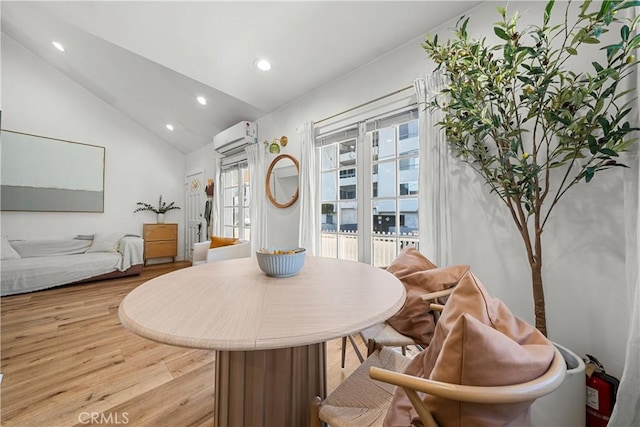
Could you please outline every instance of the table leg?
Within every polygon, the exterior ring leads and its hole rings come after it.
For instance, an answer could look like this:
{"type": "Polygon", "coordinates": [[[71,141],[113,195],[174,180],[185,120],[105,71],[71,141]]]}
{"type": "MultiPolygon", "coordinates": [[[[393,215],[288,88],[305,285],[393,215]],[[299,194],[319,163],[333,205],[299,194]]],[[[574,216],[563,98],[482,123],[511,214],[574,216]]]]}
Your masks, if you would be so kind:
{"type": "Polygon", "coordinates": [[[311,402],[315,396],[326,397],[326,347],[324,342],[307,346],[270,350],[248,351],[219,351],[216,358],[215,425],[219,427],[252,426],[279,427],[302,427],[310,425],[311,402]]]}

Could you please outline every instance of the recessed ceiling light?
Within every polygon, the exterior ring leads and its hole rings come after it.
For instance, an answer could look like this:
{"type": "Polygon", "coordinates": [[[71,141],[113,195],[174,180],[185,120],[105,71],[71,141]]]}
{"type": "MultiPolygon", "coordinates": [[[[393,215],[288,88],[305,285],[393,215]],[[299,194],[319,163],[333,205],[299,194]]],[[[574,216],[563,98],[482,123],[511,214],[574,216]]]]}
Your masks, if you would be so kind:
{"type": "Polygon", "coordinates": [[[254,61],[254,65],[259,69],[263,71],[267,71],[271,69],[271,65],[269,61],[267,59],[263,58],[259,58],[254,61]]]}
{"type": "Polygon", "coordinates": [[[198,102],[203,105],[206,105],[207,101],[203,96],[198,96],[197,99],[198,102]]]}
{"type": "Polygon", "coordinates": [[[172,131],[174,130],[174,126],[171,124],[167,124],[166,127],[168,130],[172,131]]]}
{"type": "Polygon", "coordinates": [[[53,41],[52,43],[55,48],[62,52],[66,51],[65,50],[62,44],[56,41],[53,41]]]}

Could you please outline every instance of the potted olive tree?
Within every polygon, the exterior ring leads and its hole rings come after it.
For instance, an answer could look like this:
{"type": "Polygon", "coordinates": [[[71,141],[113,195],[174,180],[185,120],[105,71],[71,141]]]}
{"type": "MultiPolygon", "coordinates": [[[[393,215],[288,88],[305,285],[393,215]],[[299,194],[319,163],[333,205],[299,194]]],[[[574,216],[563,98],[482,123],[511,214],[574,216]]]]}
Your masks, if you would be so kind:
{"type": "MultiPolygon", "coordinates": [[[[625,9],[639,5],[638,1],[614,1],[592,4],[589,0],[576,7],[567,1],[562,18],[553,24],[554,1],[547,2],[540,24],[521,28],[518,15],[508,16],[505,8],[497,8],[501,18],[492,29],[498,41],[491,45],[486,38],[472,39],[467,30],[468,18],[461,18],[453,30],[454,37],[443,43],[428,35],[422,47],[448,79],[447,85],[436,97],[430,108],[442,110],[444,118],[437,125],[444,130],[456,156],[471,166],[506,207],[524,244],[530,268],[536,327],[547,336],[543,279],[543,232],[552,211],[567,192],[580,182],[588,183],[610,168],[625,167],[619,156],[634,144],[637,129],[628,122],[635,91],[627,81],[637,65],[634,53],[640,42],[640,35],[635,34],[638,19],[629,22],[622,18],[625,9]],[[573,60],[589,46],[590,69],[571,67],[573,60]],[[615,34],[615,42],[599,48],[600,55],[593,56],[593,46],[601,44],[601,36],[608,32],[615,34]]],[[[561,403],[554,409],[537,410],[546,417],[552,412],[581,415],[584,426],[584,373],[574,374],[560,397],[571,395],[573,410],[561,403]]],[[[553,421],[553,425],[576,422],[574,418],[553,421]]],[[[558,402],[557,393],[545,405],[558,402]]]]}
{"type": "Polygon", "coordinates": [[[542,268],[543,264],[542,243],[543,230],[555,206],[574,185],[583,182],[588,183],[607,169],[624,166],[618,156],[635,142],[635,129],[628,121],[632,100],[623,84],[638,64],[633,53],[640,43],[640,35],[633,35],[638,21],[623,22],[621,10],[640,4],[636,1],[603,1],[597,10],[590,10],[591,1],[584,2],[574,13],[576,17],[572,20],[571,1],[567,2],[561,24],[550,24],[554,1],[550,1],[545,7],[541,25],[518,28],[518,14],[509,17],[505,8],[498,7],[501,19],[493,29],[500,42],[490,45],[486,39],[472,39],[467,32],[468,18],[462,18],[453,30],[454,37],[442,43],[435,37],[428,36],[422,46],[450,81],[430,107],[442,110],[445,118],[437,125],[443,128],[456,156],[469,164],[482,178],[490,189],[507,208],[523,241],[531,271],[536,327],[547,336],[542,268]],[[600,44],[600,35],[614,30],[619,32],[616,42],[601,48],[602,57],[592,58],[592,70],[570,69],[571,59],[585,47],[600,44]]]}

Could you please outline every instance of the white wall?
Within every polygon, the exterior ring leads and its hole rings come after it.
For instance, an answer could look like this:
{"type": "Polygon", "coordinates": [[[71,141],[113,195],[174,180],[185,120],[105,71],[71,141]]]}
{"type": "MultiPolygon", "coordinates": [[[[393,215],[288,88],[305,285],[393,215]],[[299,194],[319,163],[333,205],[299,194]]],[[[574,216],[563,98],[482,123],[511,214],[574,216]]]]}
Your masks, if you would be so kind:
{"type": "Polygon", "coordinates": [[[214,159],[215,151],[212,143],[197,150],[187,154],[185,158],[187,166],[187,175],[199,172],[204,172],[205,180],[205,184],[207,179],[214,179],[215,175],[215,168],[214,159]]]}
{"type": "MultiPolygon", "coordinates": [[[[155,222],[155,214],[148,212],[132,213],[138,201],[156,204],[160,193],[165,201],[175,201],[178,206],[184,207],[185,156],[157,138],[12,40],[2,35],[2,129],[22,132],[105,147],[105,178],[104,213],[1,212],[1,234],[12,239],[53,238],[114,231],[141,234],[143,222],[155,222]]],[[[183,210],[167,212],[165,221],[180,224],[179,259],[183,257],[183,210]]]]}
{"type": "MultiPolygon", "coordinates": [[[[573,349],[578,355],[592,354],[598,357],[610,373],[619,377],[622,371],[629,317],[626,305],[622,178],[617,170],[597,177],[594,182],[574,188],[557,208],[544,233],[544,273],[550,338],[573,349]]],[[[533,322],[533,308],[529,272],[523,245],[507,212],[479,181],[467,166],[461,163],[452,172],[454,191],[453,197],[454,263],[469,264],[491,293],[505,301],[516,315],[533,322]]],[[[296,129],[303,122],[316,121],[409,85],[415,78],[429,74],[433,69],[420,45],[422,36],[374,62],[258,120],[260,141],[286,135],[290,142],[283,152],[299,157],[299,139],[296,129]]],[[[268,206],[268,245],[296,245],[298,236],[299,204],[287,209],[278,209],[268,206]]],[[[494,34],[490,24],[499,19],[494,2],[488,2],[470,12],[469,32],[477,37],[494,34]]],[[[511,10],[518,8],[527,20],[542,14],[545,2],[511,2],[511,10]]],[[[449,37],[448,29],[456,22],[449,22],[436,29],[442,40],[449,37]]],[[[558,3],[554,14],[563,14],[558,3]]]]}

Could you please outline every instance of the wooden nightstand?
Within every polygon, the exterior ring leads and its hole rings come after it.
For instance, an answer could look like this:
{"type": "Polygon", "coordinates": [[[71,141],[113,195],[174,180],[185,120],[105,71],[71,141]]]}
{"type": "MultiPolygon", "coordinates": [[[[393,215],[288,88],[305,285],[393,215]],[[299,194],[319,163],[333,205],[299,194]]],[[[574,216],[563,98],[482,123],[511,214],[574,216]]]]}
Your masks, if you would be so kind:
{"type": "Polygon", "coordinates": [[[148,259],[159,258],[166,258],[171,257],[174,262],[177,255],[178,224],[143,224],[144,252],[144,260],[145,266],[148,259]]]}

